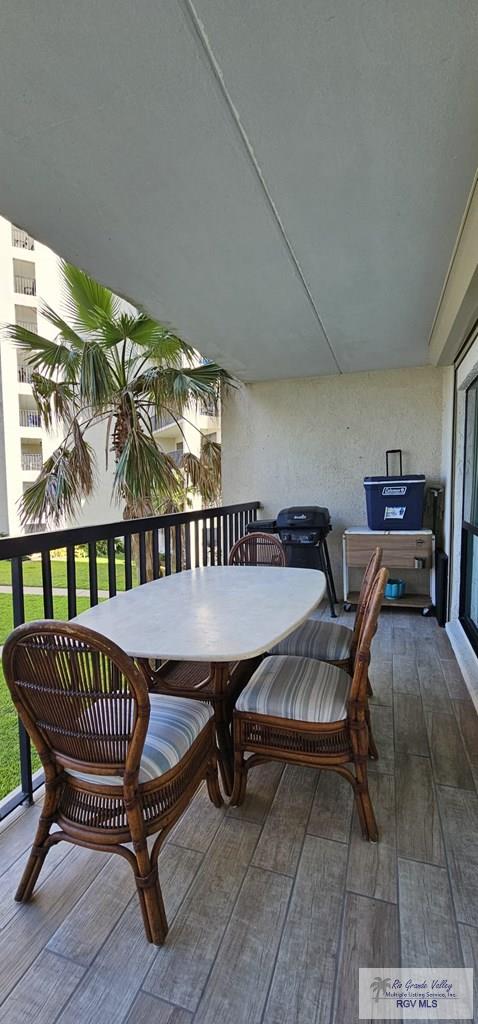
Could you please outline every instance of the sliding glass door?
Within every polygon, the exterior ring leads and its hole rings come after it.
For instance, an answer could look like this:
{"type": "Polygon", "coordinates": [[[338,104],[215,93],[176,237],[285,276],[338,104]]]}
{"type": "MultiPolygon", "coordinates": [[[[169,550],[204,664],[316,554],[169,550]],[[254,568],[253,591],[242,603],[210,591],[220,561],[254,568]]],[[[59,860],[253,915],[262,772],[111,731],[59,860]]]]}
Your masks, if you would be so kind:
{"type": "Polygon", "coordinates": [[[478,654],[478,378],[467,391],[466,402],[466,422],[464,464],[464,501],[463,508],[460,619],[474,649],[478,654]]]}

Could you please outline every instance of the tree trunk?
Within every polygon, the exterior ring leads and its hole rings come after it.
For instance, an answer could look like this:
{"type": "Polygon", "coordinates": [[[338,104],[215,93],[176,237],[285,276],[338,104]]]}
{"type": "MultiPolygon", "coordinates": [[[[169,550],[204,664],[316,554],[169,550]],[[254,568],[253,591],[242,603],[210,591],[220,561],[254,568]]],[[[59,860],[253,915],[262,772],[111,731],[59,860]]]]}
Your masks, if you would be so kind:
{"type": "MultiPolygon", "coordinates": [[[[123,520],[131,520],[153,515],[154,513],[151,502],[147,499],[135,502],[127,502],[123,512],[123,520]]],[[[145,534],[146,580],[148,583],[154,579],[153,552],[153,542],[152,531],[145,534]]],[[[131,539],[132,543],[132,555],[136,564],[136,570],[138,583],[141,583],[140,574],[140,555],[139,534],[133,534],[131,539]]]]}

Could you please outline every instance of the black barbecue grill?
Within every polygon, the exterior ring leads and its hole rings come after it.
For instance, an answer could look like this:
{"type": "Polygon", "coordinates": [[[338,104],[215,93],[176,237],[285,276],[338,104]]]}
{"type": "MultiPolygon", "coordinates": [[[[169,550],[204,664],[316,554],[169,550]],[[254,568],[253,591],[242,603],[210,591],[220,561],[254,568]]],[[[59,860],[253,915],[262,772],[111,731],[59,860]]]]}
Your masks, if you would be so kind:
{"type": "Polygon", "coordinates": [[[286,552],[287,564],[292,567],[318,569],[324,571],[331,614],[336,617],[334,604],[337,600],[327,543],[327,535],[332,530],[329,509],[318,506],[299,506],[282,509],[279,513],[276,520],[258,521],[248,524],[247,532],[259,531],[278,534],[286,552]]]}

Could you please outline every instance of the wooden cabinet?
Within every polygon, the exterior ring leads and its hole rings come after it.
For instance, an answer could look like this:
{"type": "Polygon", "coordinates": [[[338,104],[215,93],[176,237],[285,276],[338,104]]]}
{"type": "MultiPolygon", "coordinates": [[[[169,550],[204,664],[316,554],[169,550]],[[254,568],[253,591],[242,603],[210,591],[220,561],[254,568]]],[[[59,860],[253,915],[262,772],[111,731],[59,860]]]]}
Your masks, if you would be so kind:
{"type": "Polygon", "coordinates": [[[393,600],[387,600],[386,604],[423,608],[425,613],[435,603],[435,585],[434,560],[435,538],[430,530],[404,531],[391,532],[373,531],[364,527],[345,530],[343,537],[343,561],[344,603],[352,605],[358,600],[358,590],[350,589],[350,570],[365,568],[372,552],[379,544],[383,550],[383,559],[382,564],[390,569],[391,576],[399,576],[399,570],[404,570],[412,579],[407,579],[407,590],[404,597],[393,600]],[[410,575],[409,570],[414,570],[410,575]]]}

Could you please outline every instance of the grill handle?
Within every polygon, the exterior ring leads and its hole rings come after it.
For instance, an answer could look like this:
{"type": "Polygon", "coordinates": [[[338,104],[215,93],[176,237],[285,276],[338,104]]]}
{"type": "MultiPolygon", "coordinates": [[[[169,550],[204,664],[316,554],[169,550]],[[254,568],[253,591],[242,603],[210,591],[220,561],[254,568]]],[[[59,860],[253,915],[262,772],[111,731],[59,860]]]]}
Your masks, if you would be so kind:
{"type": "Polygon", "coordinates": [[[390,449],[385,452],[386,460],[386,477],[390,476],[389,469],[389,455],[398,455],[400,464],[400,476],[404,475],[403,474],[402,457],[402,449],[390,449]]]}

